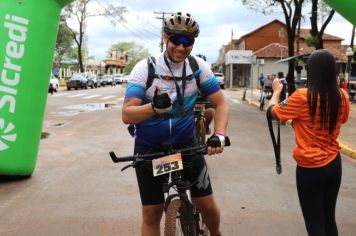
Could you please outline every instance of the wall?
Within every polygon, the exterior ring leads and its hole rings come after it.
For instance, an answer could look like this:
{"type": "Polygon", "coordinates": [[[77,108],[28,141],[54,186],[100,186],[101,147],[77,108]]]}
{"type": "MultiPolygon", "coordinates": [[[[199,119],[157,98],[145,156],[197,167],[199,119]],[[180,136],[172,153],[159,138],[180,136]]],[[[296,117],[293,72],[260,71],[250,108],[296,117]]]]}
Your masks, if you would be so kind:
{"type": "Polygon", "coordinates": [[[266,26],[265,27],[258,30],[250,35],[247,35],[245,39],[245,50],[251,50],[255,51],[276,42],[280,43],[282,41],[281,40],[278,35],[279,30],[283,27],[284,28],[285,36],[282,42],[282,43],[287,44],[287,37],[286,30],[285,26],[281,23],[277,21],[276,21],[266,26]]]}

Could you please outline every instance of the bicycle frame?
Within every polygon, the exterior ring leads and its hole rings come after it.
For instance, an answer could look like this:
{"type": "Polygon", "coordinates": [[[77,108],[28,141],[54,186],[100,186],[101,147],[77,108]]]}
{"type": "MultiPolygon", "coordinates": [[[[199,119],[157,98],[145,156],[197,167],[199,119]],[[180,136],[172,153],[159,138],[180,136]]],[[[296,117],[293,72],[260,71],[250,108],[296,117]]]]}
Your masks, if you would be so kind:
{"type": "Polygon", "coordinates": [[[163,185],[163,190],[165,203],[164,204],[166,210],[169,204],[172,200],[173,199],[178,197],[181,200],[185,202],[190,202],[188,203],[193,204],[190,192],[190,188],[191,184],[189,181],[183,181],[182,178],[182,172],[180,171],[170,172],[169,176],[167,176],[166,181],[163,185]],[[177,190],[177,194],[170,194],[169,192],[172,188],[177,190]]]}

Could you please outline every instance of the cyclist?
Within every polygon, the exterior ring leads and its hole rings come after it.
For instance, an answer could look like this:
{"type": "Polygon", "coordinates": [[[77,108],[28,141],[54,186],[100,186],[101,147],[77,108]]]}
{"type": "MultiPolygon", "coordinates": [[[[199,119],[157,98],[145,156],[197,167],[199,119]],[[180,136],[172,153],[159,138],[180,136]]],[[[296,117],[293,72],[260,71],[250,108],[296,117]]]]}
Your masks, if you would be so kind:
{"type": "MultiPolygon", "coordinates": [[[[199,71],[193,75],[188,60],[194,44],[195,39],[199,33],[199,25],[190,14],[178,12],[166,18],[164,22],[163,38],[166,48],[164,52],[154,58],[157,77],[149,88],[146,88],[149,64],[146,59],[138,62],[131,72],[126,92],[122,113],[123,122],[129,125],[129,131],[135,139],[135,154],[149,153],[160,151],[163,143],[170,142],[174,148],[179,148],[196,145],[194,122],[194,107],[199,90],[195,77],[199,77],[200,89],[204,91],[213,105],[216,111],[214,119],[214,133],[207,141],[209,155],[221,153],[224,149],[225,139],[225,132],[228,121],[228,107],[218,82],[208,64],[202,58],[194,57],[199,66],[199,71]]],[[[192,160],[183,170],[184,174],[193,184],[191,188],[191,193],[193,200],[203,217],[204,222],[208,227],[211,235],[219,235],[220,214],[219,209],[214,199],[206,164],[203,156],[183,156],[183,162],[192,160]]],[[[163,213],[163,199],[162,184],[165,176],[153,177],[152,170],[147,165],[135,168],[142,205],[142,226],[141,231],[142,235],[159,235],[161,218],[163,213]]]]}
{"type": "MultiPolygon", "coordinates": [[[[214,108],[211,104],[207,104],[205,107],[204,116],[205,118],[206,134],[211,134],[210,125],[213,119],[215,111],[214,108]]],[[[202,93],[201,92],[198,98],[198,101],[205,102],[209,102],[206,95],[202,93]]],[[[197,56],[201,58],[205,61],[207,61],[206,57],[205,56],[201,54],[197,54],[197,56]]]]}

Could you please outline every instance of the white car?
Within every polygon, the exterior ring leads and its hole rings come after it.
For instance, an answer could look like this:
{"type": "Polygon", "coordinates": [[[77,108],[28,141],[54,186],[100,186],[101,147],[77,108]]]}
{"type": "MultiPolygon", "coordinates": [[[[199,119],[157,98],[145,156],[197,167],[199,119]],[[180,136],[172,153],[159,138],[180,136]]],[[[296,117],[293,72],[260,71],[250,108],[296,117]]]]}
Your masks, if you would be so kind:
{"type": "Polygon", "coordinates": [[[49,88],[48,92],[52,93],[54,92],[58,92],[59,88],[59,81],[55,76],[51,75],[49,83],[49,88]]]}
{"type": "Polygon", "coordinates": [[[220,88],[222,89],[226,88],[224,86],[224,75],[221,73],[214,73],[214,74],[218,81],[220,85],[220,88]]]}

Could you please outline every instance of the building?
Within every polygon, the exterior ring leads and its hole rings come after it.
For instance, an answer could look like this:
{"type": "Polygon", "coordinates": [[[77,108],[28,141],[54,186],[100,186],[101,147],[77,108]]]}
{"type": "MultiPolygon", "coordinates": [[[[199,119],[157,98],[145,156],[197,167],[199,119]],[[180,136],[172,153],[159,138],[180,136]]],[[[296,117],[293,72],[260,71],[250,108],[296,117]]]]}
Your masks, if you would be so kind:
{"type": "Polygon", "coordinates": [[[128,57],[126,53],[122,53],[114,51],[112,51],[111,53],[111,57],[112,58],[105,60],[105,74],[123,74],[124,72],[124,68],[127,66],[128,62],[128,57]]]}
{"type": "MultiPolygon", "coordinates": [[[[225,74],[225,86],[229,88],[236,87],[258,87],[258,78],[262,72],[265,75],[280,72],[287,74],[288,70],[288,43],[286,25],[282,22],[276,19],[237,39],[232,39],[229,44],[223,46],[220,50],[218,60],[213,66],[214,70],[225,74]]],[[[344,39],[324,33],[323,37],[325,49],[330,51],[336,58],[339,65],[339,70],[343,72],[347,61],[346,52],[347,46],[340,44],[344,39]]],[[[315,50],[313,47],[307,47],[306,40],[309,35],[309,29],[300,29],[299,41],[296,36],[295,47],[296,50],[295,55],[308,54],[315,50]]],[[[302,76],[305,76],[306,70],[302,69],[302,76]]]]}

